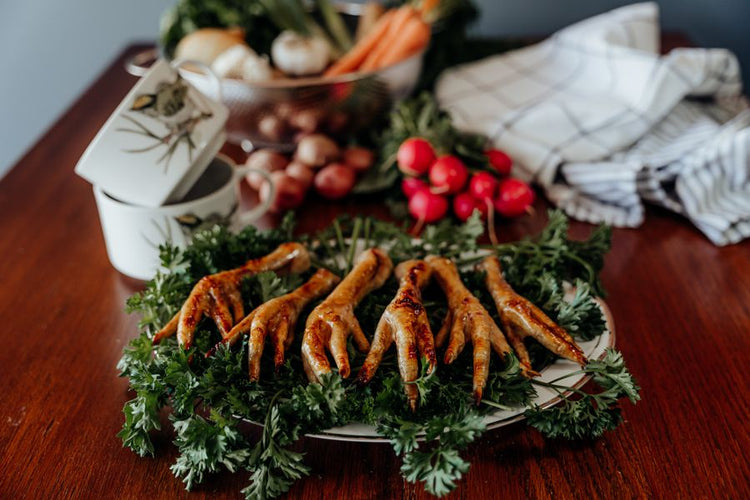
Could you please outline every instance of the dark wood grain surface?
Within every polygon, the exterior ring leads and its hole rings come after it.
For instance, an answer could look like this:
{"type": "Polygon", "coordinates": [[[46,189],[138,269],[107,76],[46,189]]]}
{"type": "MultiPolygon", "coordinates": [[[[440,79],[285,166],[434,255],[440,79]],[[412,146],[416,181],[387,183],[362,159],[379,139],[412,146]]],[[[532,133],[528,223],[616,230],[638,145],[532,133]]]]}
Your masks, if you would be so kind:
{"type": "MultiPolygon", "coordinates": [[[[122,70],[124,58],[139,48],[134,46],[121,55],[0,182],[0,337],[0,498],[237,498],[247,481],[246,473],[216,475],[190,495],[168,469],[176,457],[168,432],[156,438],[157,458],[140,458],[123,447],[116,435],[123,422],[122,407],[128,398],[127,381],[117,377],[115,366],[126,343],[136,335],[137,318],[124,314],[124,300],[141,285],[119,275],[108,262],[90,185],[73,174],[74,165],[94,135],[136,80],[122,70]]],[[[520,423],[490,432],[465,452],[472,466],[451,498],[750,498],[750,414],[748,410],[750,347],[750,241],[723,248],[715,247],[684,219],[651,209],[641,229],[616,229],[603,276],[618,335],[618,345],[641,384],[643,400],[636,406],[625,405],[625,424],[596,441],[573,443],[546,439],[520,423]]],[[[427,498],[422,488],[401,480],[398,461],[388,445],[345,443],[304,438],[297,448],[305,452],[313,473],[292,487],[290,498],[427,498]]],[[[298,215],[303,229],[320,228],[340,212],[385,213],[376,201],[336,204],[313,202],[298,215]]],[[[537,202],[537,215],[500,225],[501,239],[512,240],[537,231],[544,225],[544,201],[537,202]]],[[[587,224],[575,223],[572,231],[581,236],[591,229],[587,224]]],[[[241,161],[238,149],[226,149],[241,161]]]]}

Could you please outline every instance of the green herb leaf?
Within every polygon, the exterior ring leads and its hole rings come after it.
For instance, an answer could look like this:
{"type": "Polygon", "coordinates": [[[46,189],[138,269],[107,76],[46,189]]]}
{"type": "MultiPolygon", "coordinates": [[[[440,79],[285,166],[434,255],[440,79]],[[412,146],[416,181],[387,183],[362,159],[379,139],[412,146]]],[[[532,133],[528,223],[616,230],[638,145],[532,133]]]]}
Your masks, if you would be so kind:
{"type": "Polygon", "coordinates": [[[180,452],[178,459],[170,468],[174,474],[182,479],[188,490],[205,479],[206,474],[216,472],[223,466],[233,473],[246,461],[250,454],[243,437],[236,428],[235,423],[231,420],[225,419],[216,412],[211,412],[211,417],[209,421],[198,415],[193,415],[183,420],[173,419],[173,426],[177,434],[175,443],[180,452]]]}
{"type": "Polygon", "coordinates": [[[533,380],[534,384],[552,388],[562,394],[568,391],[575,392],[579,399],[564,398],[559,405],[546,409],[535,407],[524,412],[530,424],[548,437],[574,439],[595,438],[601,436],[605,431],[614,429],[622,420],[618,400],[626,396],[635,404],[640,398],[637,383],[626,367],[620,353],[610,347],[602,360],[590,362],[582,371],[593,376],[593,380],[604,390],[598,393],[586,393],[554,382],[548,383],[533,380]]]}

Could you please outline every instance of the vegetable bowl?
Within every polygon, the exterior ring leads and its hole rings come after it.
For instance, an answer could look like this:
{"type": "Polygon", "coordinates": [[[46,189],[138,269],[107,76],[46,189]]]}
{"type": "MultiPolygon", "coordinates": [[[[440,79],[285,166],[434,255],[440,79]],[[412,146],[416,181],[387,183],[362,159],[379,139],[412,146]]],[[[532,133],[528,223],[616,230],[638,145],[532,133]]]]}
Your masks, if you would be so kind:
{"type": "MultiPolygon", "coordinates": [[[[425,48],[395,63],[373,71],[360,71],[331,76],[317,76],[250,81],[232,78],[221,78],[221,92],[219,97],[213,78],[202,71],[185,66],[181,70],[182,76],[198,90],[211,98],[222,100],[229,110],[229,117],[226,125],[228,141],[244,146],[246,150],[269,147],[284,151],[292,150],[301,136],[313,133],[323,133],[330,136],[349,135],[370,126],[389,109],[392,103],[406,97],[414,90],[422,70],[425,48]]],[[[336,3],[336,8],[349,23],[354,25],[362,13],[363,4],[336,3]]],[[[141,62],[149,57],[143,53],[128,64],[128,70],[135,74],[143,74],[141,62]]]]}

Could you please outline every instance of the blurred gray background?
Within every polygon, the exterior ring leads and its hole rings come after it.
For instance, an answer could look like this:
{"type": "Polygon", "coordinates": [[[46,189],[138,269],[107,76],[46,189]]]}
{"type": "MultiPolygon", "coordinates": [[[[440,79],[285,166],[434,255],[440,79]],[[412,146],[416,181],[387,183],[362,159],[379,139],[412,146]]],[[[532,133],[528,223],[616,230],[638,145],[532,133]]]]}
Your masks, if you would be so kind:
{"type": "MultiPolygon", "coordinates": [[[[0,138],[0,177],[4,174],[89,85],[105,67],[129,42],[156,39],[160,14],[176,0],[0,0],[0,138]]],[[[697,46],[729,48],[737,54],[742,64],[745,81],[750,81],[750,0],[660,0],[662,26],[665,30],[685,32],[697,46]]],[[[473,29],[480,35],[539,35],[548,34],[578,20],[633,2],[622,0],[473,0],[482,9],[482,16],[473,29]]]]}

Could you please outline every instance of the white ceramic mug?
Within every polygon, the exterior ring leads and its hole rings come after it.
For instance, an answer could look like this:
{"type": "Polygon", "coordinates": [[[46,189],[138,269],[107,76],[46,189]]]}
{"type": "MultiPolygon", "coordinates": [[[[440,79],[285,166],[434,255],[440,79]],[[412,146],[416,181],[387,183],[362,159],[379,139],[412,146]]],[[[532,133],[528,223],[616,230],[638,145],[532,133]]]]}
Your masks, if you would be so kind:
{"type": "Polygon", "coordinates": [[[168,242],[179,247],[185,247],[197,231],[220,223],[234,230],[252,223],[266,212],[273,197],[273,193],[262,203],[250,210],[242,211],[239,207],[239,182],[247,173],[254,171],[266,178],[273,189],[273,185],[267,172],[246,167],[235,167],[231,159],[223,155],[217,155],[193,188],[180,202],[157,207],[144,207],[121,202],[94,185],[94,192],[110,263],[120,272],[133,278],[144,280],[152,279],[159,267],[159,245],[168,242]]]}

